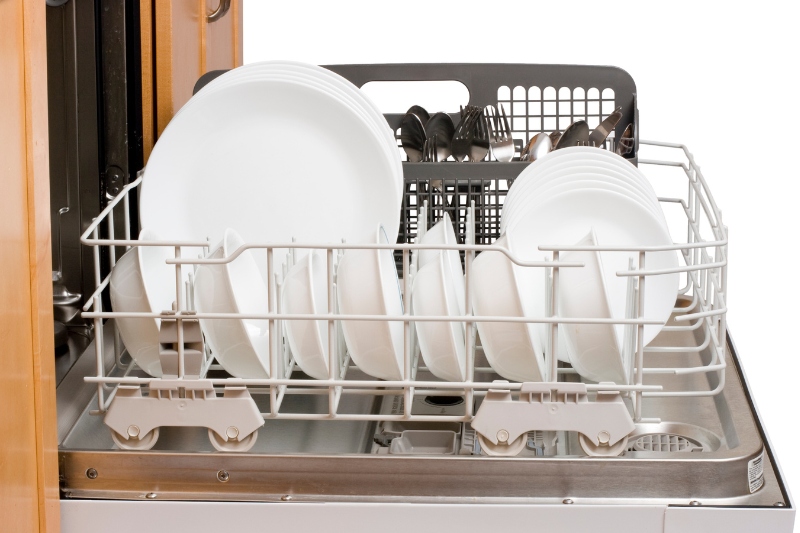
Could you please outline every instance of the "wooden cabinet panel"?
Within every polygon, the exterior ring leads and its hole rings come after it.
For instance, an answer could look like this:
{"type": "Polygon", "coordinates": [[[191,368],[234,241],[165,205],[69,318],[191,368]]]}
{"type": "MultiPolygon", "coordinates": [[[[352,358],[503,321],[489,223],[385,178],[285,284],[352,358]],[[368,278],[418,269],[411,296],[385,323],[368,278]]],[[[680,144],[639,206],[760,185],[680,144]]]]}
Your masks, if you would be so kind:
{"type": "Polygon", "coordinates": [[[156,139],[174,115],[191,96],[194,84],[201,75],[211,70],[230,69],[242,64],[242,0],[230,0],[230,8],[225,16],[214,22],[208,22],[207,17],[218,8],[220,0],[140,0],[142,56],[142,88],[145,161],[148,156],[156,139]]]}
{"type": "Polygon", "coordinates": [[[2,341],[0,384],[0,404],[2,408],[0,431],[0,514],[3,531],[58,531],[58,474],[56,428],[50,233],[45,4],[41,0],[0,0],[0,110],[0,256],[0,337],[2,341]]]}

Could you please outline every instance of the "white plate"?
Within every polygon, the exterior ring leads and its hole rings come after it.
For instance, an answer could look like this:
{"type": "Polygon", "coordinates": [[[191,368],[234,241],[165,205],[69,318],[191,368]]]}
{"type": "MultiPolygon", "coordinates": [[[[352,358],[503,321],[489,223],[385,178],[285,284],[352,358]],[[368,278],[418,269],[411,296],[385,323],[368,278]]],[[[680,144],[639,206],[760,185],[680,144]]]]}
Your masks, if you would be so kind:
{"type": "MultiPolygon", "coordinates": [[[[466,361],[464,324],[459,322],[415,322],[421,353],[427,367],[435,376],[448,381],[464,381],[466,377],[466,361]]],[[[439,252],[437,258],[430,261],[418,271],[413,280],[412,297],[413,314],[423,316],[443,316],[454,317],[463,314],[457,296],[456,286],[460,281],[463,288],[463,276],[459,280],[454,275],[445,253],[439,252]]]]}
{"type": "MultiPolygon", "coordinates": [[[[225,227],[237,228],[247,242],[288,242],[295,236],[298,242],[356,242],[366,228],[381,224],[394,230],[398,227],[400,206],[395,175],[397,152],[390,156],[372,124],[335,96],[293,80],[279,79],[241,83],[205,96],[202,101],[173,120],[159,139],[146,168],[142,188],[140,216],[144,226],[160,229],[166,239],[219,240],[225,227]]],[[[258,253],[259,267],[265,277],[266,261],[263,253],[258,253]]],[[[279,265],[287,251],[276,249],[275,260],[279,265]]]]}
{"type": "MultiPolygon", "coordinates": [[[[563,330],[571,363],[581,376],[597,382],[610,381],[620,384],[628,382],[629,372],[626,368],[621,351],[621,344],[613,324],[563,324],[558,327],[563,330]]],[[[581,262],[586,265],[581,268],[565,268],[560,271],[559,316],[567,318],[613,318],[606,287],[602,259],[597,251],[569,251],[562,254],[561,259],[566,262],[581,262]]],[[[593,246],[599,244],[593,230],[582,239],[575,244],[581,246],[593,246]]]]}
{"type": "MultiPolygon", "coordinates": [[[[250,250],[245,250],[242,254],[228,263],[220,265],[199,265],[195,274],[195,307],[199,313],[226,313],[265,314],[269,313],[268,291],[262,280],[258,267],[250,250]]],[[[239,378],[269,378],[269,324],[268,320],[238,319],[209,319],[200,321],[207,341],[217,361],[232,375],[239,378]]],[[[228,257],[246,242],[234,231],[229,229],[224,232],[223,242],[209,255],[213,258],[228,257]]]]}
{"type": "MultiPolygon", "coordinates": [[[[651,211],[629,197],[611,191],[594,189],[575,189],[550,198],[527,211],[507,232],[513,239],[512,251],[527,260],[541,260],[553,254],[537,251],[539,245],[568,245],[582,239],[593,227],[600,243],[609,246],[632,246],[671,245],[672,241],[666,229],[651,211]]],[[[677,294],[679,278],[678,273],[648,277],[645,282],[645,319],[665,322],[671,314],[677,294]]],[[[628,258],[634,258],[634,264],[638,266],[638,252],[601,252],[602,260],[611,309],[614,318],[624,318],[628,278],[616,276],[616,272],[628,270],[628,258]]],[[[532,298],[536,309],[536,316],[545,316],[545,288],[542,269],[526,269],[525,275],[537,278],[529,282],[534,291],[532,298]]],[[[645,261],[647,269],[675,268],[679,264],[675,251],[647,252],[645,261]]],[[[647,325],[644,329],[644,344],[649,343],[664,326],[659,325],[647,325]]],[[[621,339],[623,326],[619,324],[616,328],[621,339]]],[[[544,331],[539,329],[540,341],[544,331]]]]}
{"type": "Polygon", "coordinates": [[[622,171],[605,162],[586,160],[587,161],[568,162],[550,167],[540,175],[527,175],[527,179],[520,182],[504,205],[502,223],[507,225],[517,208],[532,198],[537,200],[542,198],[546,195],[546,191],[556,185],[562,185],[574,179],[585,179],[589,176],[598,181],[604,181],[625,189],[632,196],[640,199],[657,213],[663,214],[657,198],[639,183],[633,182],[631,178],[622,171]]]}
{"type": "MultiPolygon", "coordinates": [[[[403,314],[403,307],[396,267],[392,250],[351,249],[345,252],[339,263],[337,273],[337,296],[340,313],[344,315],[367,315],[390,316],[403,314]]],[[[388,380],[401,380],[403,375],[404,326],[402,322],[342,320],[342,329],[352,361],[364,372],[378,378],[388,380]]],[[[359,242],[390,243],[382,227],[369,239],[363,239],[359,242]]]]}
{"type": "Polygon", "coordinates": [[[519,193],[531,185],[540,183],[540,180],[549,180],[549,173],[571,166],[596,166],[598,171],[615,170],[621,173],[621,178],[629,183],[631,187],[641,191],[658,206],[657,196],[649,181],[642,172],[628,161],[614,153],[590,147],[571,147],[551,153],[545,158],[539,160],[527,166],[515,180],[508,193],[504,207],[504,211],[513,206],[519,193]]]}
{"type": "Polygon", "coordinates": [[[501,224],[501,232],[506,228],[514,225],[519,217],[523,216],[525,212],[551,197],[575,189],[581,189],[590,188],[613,191],[629,197],[633,200],[638,202],[666,225],[661,208],[653,205],[648,199],[612,177],[594,172],[590,169],[583,167],[565,170],[563,175],[557,175],[547,182],[538,187],[530,188],[522,193],[523,198],[519,198],[515,205],[517,209],[509,212],[508,216],[502,217],[506,225],[501,224]]]}
{"type": "MultiPolygon", "coordinates": [[[[533,270],[529,268],[516,267],[504,253],[497,251],[484,251],[475,258],[472,264],[470,281],[472,306],[475,316],[502,316],[535,318],[536,306],[531,298],[522,298],[520,294],[530,294],[535,290],[527,284],[538,279],[535,275],[519,276],[519,270],[533,270]]],[[[516,381],[543,381],[548,374],[542,350],[534,342],[536,324],[493,322],[477,322],[477,327],[483,349],[489,363],[496,372],[504,378],[516,381]]],[[[505,235],[496,240],[495,245],[507,248],[511,235],[505,235]]]]}
{"type": "MultiPolygon", "coordinates": [[[[175,275],[175,267],[164,262],[174,257],[174,248],[159,246],[138,246],[132,248],[118,259],[112,271],[109,282],[111,305],[114,312],[160,312],[172,309],[176,294],[175,275]]],[[[159,353],[160,318],[116,318],[116,324],[127,350],[139,367],[151,376],[158,377],[163,376],[159,353]]],[[[160,240],[155,232],[144,228],[139,235],[139,241],[156,241],[160,240]]],[[[184,268],[184,275],[188,276],[189,268],[184,268]]]]}
{"type": "Polygon", "coordinates": [[[348,80],[329,70],[315,65],[286,61],[267,61],[269,62],[252,63],[232,70],[213,80],[197,93],[177,112],[176,117],[186,109],[197,104],[206,96],[232,85],[249,82],[266,77],[285,76],[294,76],[301,83],[317,86],[331,94],[339,97],[354,110],[359,111],[370,122],[376,126],[376,134],[384,139],[387,148],[394,157],[396,163],[395,174],[397,181],[398,194],[402,195],[403,180],[401,159],[397,155],[398,151],[395,136],[380,110],[367,96],[348,80]]]}
{"type": "MultiPolygon", "coordinates": [[[[328,310],[327,270],[324,258],[316,251],[308,254],[290,269],[284,281],[282,291],[282,312],[289,314],[326,314],[328,310]]],[[[308,375],[317,379],[325,379],[329,378],[328,351],[328,321],[285,320],[286,336],[297,364],[308,375]]]]}
{"type": "MultiPolygon", "coordinates": [[[[466,311],[465,283],[460,254],[457,250],[437,250],[419,250],[418,269],[421,269],[430,262],[437,261],[441,254],[445,254],[445,265],[448,269],[448,278],[453,280],[456,299],[458,304],[457,311],[462,316],[466,311]]],[[[432,245],[457,245],[458,243],[449,214],[445,212],[442,218],[419,239],[419,244],[432,245]]]]}

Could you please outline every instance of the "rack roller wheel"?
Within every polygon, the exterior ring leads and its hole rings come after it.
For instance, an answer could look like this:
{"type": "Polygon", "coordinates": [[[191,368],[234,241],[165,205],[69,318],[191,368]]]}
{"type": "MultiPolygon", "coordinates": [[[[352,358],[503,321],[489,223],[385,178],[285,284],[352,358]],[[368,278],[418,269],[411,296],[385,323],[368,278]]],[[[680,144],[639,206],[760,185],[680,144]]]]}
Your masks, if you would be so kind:
{"type": "Polygon", "coordinates": [[[247,452],[253,447],[257,439],[258,434],[258,430],[254,431],[248,435],[239,440],[235,440],[235,438],[230,438],[226,441],[211,429],[208,429],[209,440],[216,450],[223,452],[247,452]]]}
{"type": "Polygon", "coordinates": [[[132,437],[126,438],[115,431],[111,430],[112,439],[119,448],[125,450],[141,451],[151,449],[155,444],[159,436],[159,428],[157,427],[141,437],[132,437]]]}
{"type": "Polygon", "coordinates": [[[487,456],[501,456],[506,457],[518,455],[525,447],[528,434],[524,433],[512,442],[508,443],[501,443],[495,444],[485,438],[481,433],[476,433],[482,450],[487,456]]]}
{"type": "Polygon", "coordinates": [[[583,434],[579,434],[579,442],[582,449],[587,455],[595,457],[615,457],[620,455],[627,449],[628,441],[628,436],[626,436],[613,445],[604,444],[596,445],[588,438],[583,434]]]}

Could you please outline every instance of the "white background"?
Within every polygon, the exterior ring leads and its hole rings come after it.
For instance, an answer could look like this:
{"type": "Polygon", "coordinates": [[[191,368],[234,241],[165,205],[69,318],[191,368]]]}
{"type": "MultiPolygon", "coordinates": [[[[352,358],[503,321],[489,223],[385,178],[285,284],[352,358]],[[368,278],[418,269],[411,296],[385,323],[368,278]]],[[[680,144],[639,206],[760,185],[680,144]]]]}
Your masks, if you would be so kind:
{"type": "Polygon", "coordinates": [[[318,64],[402,62],[477,62],[589,64],[618,66],[629,72],[637,83],[641,138],[684,143],[692,150],[717,200],[730,231],[729,325],[754,395],[789,485],[800,495],[800,454],[797,440],[800,418],[800,356],[798,346],[798,235],[800,172],[796,157],[796,129],[800,119],[798,91],[798,5],[773,1],[712,3],[674,1],[663,4],[631,2],[467,2],[409,1],[401,2],[266,2],[249,0],[244,5],[244,62],[274,59],[289,59],[318,64]]]}

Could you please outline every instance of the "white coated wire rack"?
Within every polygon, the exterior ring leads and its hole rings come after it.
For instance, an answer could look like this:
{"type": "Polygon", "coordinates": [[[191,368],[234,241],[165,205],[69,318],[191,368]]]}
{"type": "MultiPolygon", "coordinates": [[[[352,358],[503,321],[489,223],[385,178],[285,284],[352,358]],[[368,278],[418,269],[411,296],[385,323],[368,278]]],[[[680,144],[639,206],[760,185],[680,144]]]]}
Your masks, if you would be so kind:
{"type": "MultiPolygon", "coordinates": [[[[670,246],[631,247],[558,245],[539,248],[554,255],[552,261],[524,262],[503,248],[489,244],[475,245],[469,234],[465,244],[449,246],[406,244],[248,243],[223,259],[186,258],[186,248],[209,248],[209,242],[133,241],[130,234],[130,194],[142,181],[141,175],[112,200],[82,235],[81,242],[93,248],[96,288],[84,307],[83,317],[95,321],[97,372],[85,380],[96,384],[96,414],[107,414],[116,400],[127,396],[162,397],[164,389],[181,389],[181,397],[188,397],[187,390],[203,390],[212,396],[221,391],[233,399],[235,390],[270,396],[267,410],[259,413],[262,421],[271,419],[469,422],[475,421],[477,398],[486,402],[501,393],[515,399],[595,404],[600,393],[625,397],[627,423],[653,422],[642,414],[643,398],[712,396],[721,392],[725,384],[726,352],[726,305],[727,231],[707,183],[687,148],[683,145],[642,141],[650,149],[669,152],[671,160],[639,159],[639,167],[647,175],[652,168],[667,168],[672,185],[683,183],[685,195],[659,198],[661,205],[681,213],[686,240],[670,246]],[[415,270],[412,252],[423,249],[458,250],[465,254],[466,302],[470,302],[471,263],[477,253],[489,250],[500,251],[520,267],[549,269],[551,273],[551,310],[556,308],[560,268],[580,268],[582,264],[559,261],[559,253],[570,251],[622,251],[638,253],[639,264],[616,275],[630,278],[638,316],[624,319],[560,318],[556,315],[541,319],[500,316],[474,316],[469,308],[464,316],[415,316],[410,313],[411,283],[415,270]],[[103,294],[107,289],[111,275],[101,275],[101,249],[105,247],[113,269],[118,250],[136,246],[166,246],[174,249],[176,274],[175,293],[176,309],[167,316],[177,321],[177,379],[147,377],[128,358],[116,332],[113,345],[118,372],[109,376],[104,372],[103,320],[129,318],[165,318],[163,313],[126,313],[103,309],[103,294]],[[418,379],[424,372],[414,334],[414,323],[428,321],[463,322],[473,333],[477,322],[520,322],[549,324],[552,329],[545,356],[553,381],[544,385],[487,380],[492,369],[476,366],[476,352],[481,349],[475,335],[465,334],[467,361],[465,381],[455,382],[438,381],[434,378],[418,379]],[[208,368],[217,369],[206,350],[206,363],[200,377],[187,377],[184,342],[184,320],[266,319],[270,332],[270,379],[211,378],[204,374],[208,368]],[[397,316],[343,315],[334,310],[335,270],[337,256],[351,249],[390,249],[402,254],[401,287],[405,313],[397,316]],[[200,264],[220,264],[232,261],[247,249],[266,249],[269,301],[268,314],[197,313],[187,302],[193,288],[184,282],[183,272],[200,264]],[[633,354],[633,383],[573,383],[575,371],[557,362],[558,327],[565,324],[625,324],[633,354]],[[372,321],[401,321],[404,327],[403,380],[387,381],[362,377],[350,360],[337,322],[347,320],[372,321]],[[316,315],[292,315],[281,312],[279,295],[286,265],[274,264],[274,250],[322,250],[327,257],[328,313],[316,315]],[[661,332],[694,332],[695,346],[642,345],[644,326],[655,322],[643,319],[644,293],[648,278],[675,273],[681,274],[682,286],[679,293],[687,304],[675,308],[672,320],[661,332]],[[298,379],[291,353],[283,339],[283,320],[327,320],[329,373],[328,379],[298,379]],[[402,409],[393,413],[342,413],[339,406],[342,395],[402,396],[402,409]],[[464,414],[433,415],[412,413],[415,397],[430,396],[463,396],[464,414]],[[714,374],[716,386],[671,390],[650,380],[660,374],[714,374]],[[712,354],[704,364],[675,367],[645,367],[645,356],[702,351],[712,354]],[[287,395],[327,395],[327,412],[284,412],[281,405],[287,395]],[[645,270],[645,252],[678,250],[681,263],[676,269],[645,270]],[[119,240],[114,233],[114,216],[124,216],[125,236],[119,240]],[[104,227],[109,238],[99,237],[104,227]]],[[[232,425],[210,413],[205,421],[201,410],[192,423],[213,429],[225,440],[237,441],[238,430],[230,432],[232,425]]],[[[483,436],[488,447],[513,441],[526,427],[509,431],[502,429],[483,436]]],[[[589,435],[594,447],[612,444],[619,438],[589,435]]],[[[128,437],[137,438],[139,428],[128,431],[128,437]]],[[[500,165],[504,163],[486,162],[477,165],[500,165]]],[[[111,428],[124,435],[122,426],[111,428]]]]}

